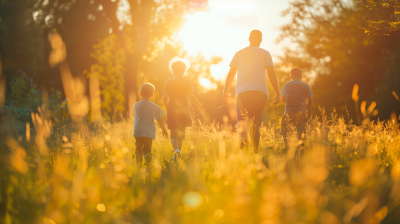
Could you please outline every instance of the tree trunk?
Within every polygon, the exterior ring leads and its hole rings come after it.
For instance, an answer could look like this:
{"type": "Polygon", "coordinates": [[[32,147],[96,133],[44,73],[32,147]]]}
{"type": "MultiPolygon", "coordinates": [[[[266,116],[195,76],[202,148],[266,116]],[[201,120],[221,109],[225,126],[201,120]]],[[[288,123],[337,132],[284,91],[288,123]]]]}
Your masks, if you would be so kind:
{"type": "Polygon", "coordinates": [[[149,41],[148,34],[148,25],[150,22],[152,7],[155,6],[154,0],[148,0],[139,2],[135,0],[128,0],[131,8],[132,21],[133,25],[135,49],[133,53],[127,53],[127,63],[125,75],[125,106],[127,111],[126,116],[129,117],[131,109],[136,102],[138,98],[139,93],[138,88],[138,80],[139,63],[147,49],[149,41]]]}
{"type": "Polygon", "coordinates": [[[139,57],[138,53],[134,52],[136,53],[127,54],[127,60],[126,69],[124,77],[125,81],[125,99],[126,117],[129,118],[130,116],[130,112],[133,106],[137,101],[138,91],[138,85],[137,81],[138,65],[139,57]]]}

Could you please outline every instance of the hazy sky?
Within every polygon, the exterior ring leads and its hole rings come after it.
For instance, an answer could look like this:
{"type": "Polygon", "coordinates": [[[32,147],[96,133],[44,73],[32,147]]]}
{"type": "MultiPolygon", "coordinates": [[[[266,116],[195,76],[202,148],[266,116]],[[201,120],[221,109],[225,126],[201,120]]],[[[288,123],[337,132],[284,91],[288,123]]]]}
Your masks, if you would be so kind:
{"type": "Polygon", "coordinates": [[[279,27],[288,22],[288,18],[283,18],[281,15],[282,11],[288,8],[289,0],[209,0],[208,6],[209,8],[208,12],[200,12],[187,16],[187,21],[183,29],[180,31],[179,36],[183,43],[186,50],[191,54],[195,54],[200,52],[207,57],[214,55],[223,57],[223,62],[211,68],[213,76],[217,78],[224,79],[229,69],[229,64],[235,52],[249,45],[248,37],[251,30],[256,29],[263,31],[263,41],[260,47],[269,51],[273,57],[282,53],[280,51],[285,43],[277,44],[276,40],[280,33],[279,27]]]}

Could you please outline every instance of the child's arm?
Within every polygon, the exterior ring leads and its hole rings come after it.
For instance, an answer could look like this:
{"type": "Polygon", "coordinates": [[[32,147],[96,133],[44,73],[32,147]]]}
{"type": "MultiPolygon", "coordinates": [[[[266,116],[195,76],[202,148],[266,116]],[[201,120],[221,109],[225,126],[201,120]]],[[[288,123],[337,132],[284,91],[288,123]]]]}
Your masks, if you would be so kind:
{"type": "Polygon", "coordinates": [[[311,97],[307,99],[307,109],[306,116],[309,117],[310,116],[310,112],[312,104],[313,101],[312,101],[311,97]]]}
{"type": "Polygon", "coordinates": [[[167,108],[168,105],[168,102],[169,96],[167,92],[164,92],[163,99],[164,104],[167,108]]]}
{"type": "Polygon", "coordinates": [[[313,95],[311,90],[309,86],[308,88],[308,92],[306,93],[307,103],[307,108],[306,117],[309,117],[310,116],[310,112],[313,101],[312,100],[313,95]]]}
{"type": "Polygon", "coordinates": [[[201,104],[199,103],[197,99],[193,94],[191,91],[188,95],[189,99],[193,102],[194,102],[194,103],[199,109],[202,113],[205,113],[205,111],[201,104]]]}
{"type": "Polygon", "coordinates": [[[157,120],[158,123],[162,129],[164,137],[167,138],[169,137],[168,132],[165,125],[163,118],[159,118],[161,119],[157,120]]]}
{"type": "Polygon", "coordinates": [[[130,116],[132,118],[134,118],[135,110],[135,106],[133,106],[131,111],[130,116]]]}

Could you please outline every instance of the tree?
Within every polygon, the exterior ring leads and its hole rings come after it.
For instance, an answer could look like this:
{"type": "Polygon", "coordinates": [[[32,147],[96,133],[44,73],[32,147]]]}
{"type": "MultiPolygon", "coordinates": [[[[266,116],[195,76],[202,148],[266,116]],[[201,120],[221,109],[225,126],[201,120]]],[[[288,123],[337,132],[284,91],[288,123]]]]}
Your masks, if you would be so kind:
{"type": "Polygon", "coordinates": [[[0,52],[3,64],[3,70],[9,84],[18,70],[22,69],[26,72],[27,76],[31,78],[34,85],[52,91],[56,89],[63,91],[60,77],[57,69],[50,67],[48,63],[48,56],[51,49],[48,39],[50,33],[56,30],[62,35],[67,47],[67,59],[74,76],[82,75],[83,70],[89,68],[94,61],[89,54],[94,44],[96,44],[99,38],[103,39],[109,35],[110,20],[112,13],[109,11],[114,10],[115,15],[117,2],[101,0],[92,1],[80,0],[48,0],[44,1],[28,0],[2,0],[0,3],[0,52]],[[101,5],[102,1],[116,5],[113,10],[111,5],[107,9],[101,5]]]}
{"type": "MultiPolygon", "coordinates": [[[[28,76],[33,78],[33,82],[50,90],[55,88],[63,90],[58,70],[48,66],[48,56],[51,48],[47,39],[48,35],[55,30],[59,33],[66,45],[67,61],[74,76],[83,76],[83,71],[98,63],[97,59],[90,56],[92,46],[97,45],[99,39],[103,41],[110,38],[110,34],[116,37],[116,48],[124,50],[127,63],[121,71],[125,74],[122,80],[125,91],[121,99],[128,99],[130,95],[137,95],[137,75],[143,62],[157,56],[167,42],[174,41],[176,32],[182,25],[184,21],[183,14],[195,9],[203,9],[208,0],[148,0],[144,1],[126,0],[129,4],[130,21],[120,21],[117,15],[121,1],[103,0],[71,0],[21,1],[1,0],[0,5],[0,33],[0,52],[6,77],[11,78],[17,70],[23,68],[28,76]]],[[[129,106],[129,101],[125,100],[125,111],[129,106]]]]}
{"type": "Polygon", "coordinates": [[[105,117],[113,119],[113,120],[119,117],[125,112],[124,107],[125,100],[124,95],[124,76],[126,61],[126,51],[119,46],[116,35],[111,35],[100,42],[96,45],[94,45],[94,52],[92,53],[92,57],[97,60],[98,63],[91,65],[90,72],[86,72],[89,78],[95,78],[99,80],[99,87],[101,99],[101,105],[102,113],[105,117]]]}
{"type": "Polygon", "coordinates": [[[377,19],[379,20],[368,20],[368,28],[365,29],[365,33],[369,35],[388,35],[398,33],[400,33],[400,23],[399,19],[400,9],[400,0],[366,0],[367,4],[368,3],[366,7],[370,10],[381,11],[376,14],[378,14],[377,19]]]}
{"type": "MultiPolygon", "coordinates": [[[[392,59],[395,49],[399,47],[399,35],[381,36],[365,35],[363,28],[367,26],[367,21],[376,14],[368,9],[365,2],[332,0],[298,0],[290,3],[290,8],[283,13],[291,17],[291,22],[283,27],[281,39],[289,38],[299,47],[294,51],[287,51],[282,61],[301,67],[311,62],[312,68],[308,76],[312,72],[315,78],[312,89],[315,94],[313,114],[319,114],[317,106],[325,107],[326,111],[332,111],[334,107],[341,116],[355,120],[358,108],[354,108],[351,96],[353,87],[357,83],[360,88],[359,93],[360,101],[365,101],[369,105],[375,100],[378,106],[384,104],[384,98],[380,98],[377,93],[382,87],[386,72],[391,65],[396,62],[392,59]]],[[[380,118],[387,118],[393,108],[387,107],[379,111],[380,118]]],[[[391,94],[385,97],[393,97],[391,94]]]]}
{"type": "Polygon", "coordinates": [[[137,81],[141,63],[154,59],[163,48],[167,44],[174,41],[177,30],[182,27],[184,21],[182,15],[195,7],[203,7],[207,2],[207,0],[163,0],[159,1],[151,0],[143,1],[129,0],[130,8],[130,13],[132,17],[132,22],[130,30],[133,31],[132,34],[134,50],[127,52],[127,59],[128,63],[125,75],[125,98],[128,99],[133,97],[134,99],[127,100],[125,104],[125,108],[131,108],[131,103],[136,101],[138,84],[137,81]]]}
{"type": "MultiPolygon", "coordinates": [[[[123,115],[128,117],[129,111],[138,96],[138,73],[148,70],[144,68],[148,62],[152,62],[155,58],[159,57],[160,52],[164,51],[165,46],[175,42],[175,35],[184,22],[183,18],[183,14],[194,7],[202,6],[208,1],[202,0],[191,1],[187,0],[171,0],[155,1],[151,0],[145,1],[136,1],[130,0],[129,5],[131,18],[128,21],[115,23],[111,22],[113,35],[116,37],[116,47],[123,49],[123,53],[128,63],[124,64],[124,76],[119,78],[124,81],[124,85],[116,90],[103,87],[111,83],[101,84],[102,96],[103,104],[106,100],[104,97],[115,91],[122,91],[123,96],[117,98],[125,100],[122,108],[119,101],[117,108],[119,112],[124,111],[123,115]],[[110,91],[105,92],[106,88],[110,91]]],[[[109,105],[102,104],[104,109],[109,108],[109,105]]],[[[108,17],[111,21],[116,19],[108,17]]],[[[100,79],[100,83],[106,79],[100,79]]],[[[177,55],[171,55],[172,58],[177,55]]],[[[100,58],[96,58],[98,62],[100,58]]]]}
{"type": "Polygon", "coordinates": [[[28,75],[36,80],[43,73],[46,66],[45,45],[46,40],[43,36],[43,27],[33,22],[30,7],[34,1],[28,0],[30,1],[18,0],[14,1],[6,0],[2,0],[0,3],[0,52],[4,76],[5,76],[9,82],[14,74],[15,75],[21,69],[25,71],[28,75]]]}

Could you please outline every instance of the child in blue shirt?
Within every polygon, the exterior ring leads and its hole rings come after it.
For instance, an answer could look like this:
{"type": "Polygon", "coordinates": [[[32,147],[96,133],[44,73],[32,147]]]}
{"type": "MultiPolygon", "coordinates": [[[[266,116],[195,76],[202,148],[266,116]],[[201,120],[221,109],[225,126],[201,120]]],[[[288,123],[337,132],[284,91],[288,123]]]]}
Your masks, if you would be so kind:
{"type": "Polygon", "coordinates": [[[149,83],[146,83],[141,86],[140,91],[140,96],[142,96],[142,100],[138,102],[132,107],[131,117],[134,112],[134,130],[133,135],[136,140],[136,161],[138,166],[141,166],[143,158],[144,156],[147,166],[151,161],[152,156],[151,154],[152,142],[155,138],[156,134],[156,128],[154,120],[156,120],[162,129],[164,137],[168,139],[168,132],[162,118],[165,112],[157,105],[151,102],[150,99],[154,96],[155,86],[149,83]]]}
{"type": "Polygon", "coordinates": [[[310,115],[309,112],[312,104],[312,100],[313,94],[308,84],[301,81],[302,79],[302,72],[299,68],[295,68],[291,70],[291,76],[292,80],[284,84],[281,91],[281,101],[286,104],[284,114],[282,118],[281,127],[281,134],[284,138],[285,146],[288,147],[288,139],[291,127],[295,127],[297,130],[299,140],[304,137],[307,119],[310,115]]]}

